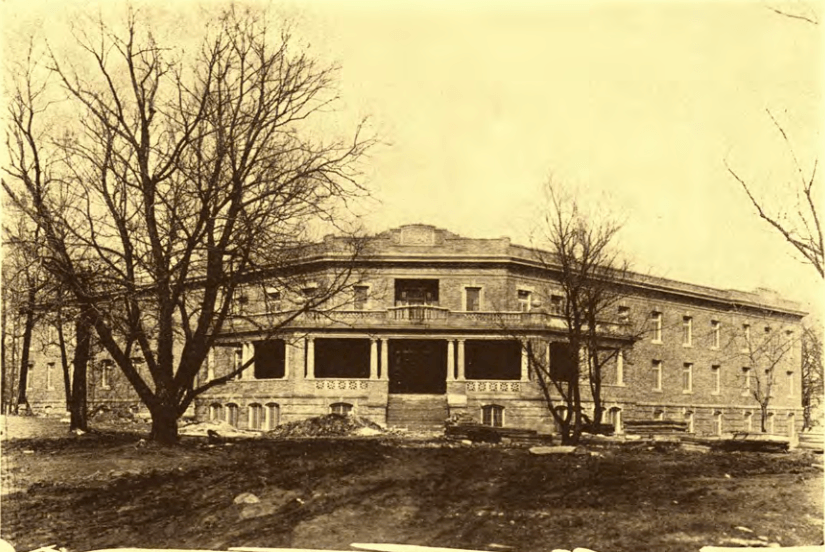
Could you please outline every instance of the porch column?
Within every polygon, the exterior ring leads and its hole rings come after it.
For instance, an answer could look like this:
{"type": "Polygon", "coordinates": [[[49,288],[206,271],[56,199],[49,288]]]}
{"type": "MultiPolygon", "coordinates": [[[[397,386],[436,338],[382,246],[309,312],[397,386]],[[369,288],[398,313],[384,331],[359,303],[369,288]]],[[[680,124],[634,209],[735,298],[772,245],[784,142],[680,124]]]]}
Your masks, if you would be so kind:
{"type": "Polygon", "coordinates": [[[455,347],[454,340],[447,340],[447,381],[455,381],[455,347]]]}
{"type": "Polygon", "coordinates": [[[465,381],[465,349],[464,347],[465,343],[465,339],[457,339],[458,351],[458,356],[457,360],[458,368],[458,381],[465,381]]]}
{"type": "Polygon", "coordinates": [[[381,374],[380,379],[384,381],[389,381],[389,364],[388,343],[389,339],[383,338],[379,341],[381,341],[381,374]]]}
{"type": "Polygon", "coordinates": [[[521,342],[521,375],[520,380],[524,382],[529,381],[529,357],[527,349],[527,342],[521,342]]]}
{"type": "Polygon", "coordinates": [[[374,380],[378,379],[378,344],[377,339],[372,338],[370,345],[370,380],[374,380]]]}
{"type": "Polygon", "coordinates": [[[252,361],[252,363],[244,369],[244,371],[239,374],[239,379],[252,379],[249,375],[254,373],[254,344],[251,342],[244,342],[242,345],[242,349],[241,362],[243,367],[247,362],[252,361]]]}
{"type": "Polygon", "coordinates": [[[290,376],[290,355],[289,353],[291,345],[290,341],[290,337],[284,335],[284,374],[283,379],[288,379],[290,376]]]}
{"type": "Polygon", "coordinates": [[[306,342],[306,379],[311,380],[315,379],[315,361],[314,338],[312,337],[305,338],[306,342]]]}

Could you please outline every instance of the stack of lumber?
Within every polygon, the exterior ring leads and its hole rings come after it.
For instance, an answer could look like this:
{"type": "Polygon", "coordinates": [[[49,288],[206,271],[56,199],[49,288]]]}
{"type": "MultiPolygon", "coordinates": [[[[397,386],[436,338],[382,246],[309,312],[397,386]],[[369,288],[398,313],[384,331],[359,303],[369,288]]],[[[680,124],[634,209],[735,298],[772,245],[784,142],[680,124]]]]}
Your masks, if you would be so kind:
{"type": "Polygon", "coordinates": [[[445,434],[447,438],[455,440],[469,440],[475,442],[489,442],[493,443],[504,442],[519,445],[532,446],[552,443],[552,436],[540,434],[535,430],[516,428],[493,427],[476,423],[465,422],[460,424],[448,425],[445,429],[445,434]]]}
{"type": "Polygon", "coordinates": [[[650,436],[683,434],[687,432],[689,425],[685,422],[680,422],[668,420],[640,420],[636,421],[625,421],[624,426],[625,432],[630,434],[650,436]]]}

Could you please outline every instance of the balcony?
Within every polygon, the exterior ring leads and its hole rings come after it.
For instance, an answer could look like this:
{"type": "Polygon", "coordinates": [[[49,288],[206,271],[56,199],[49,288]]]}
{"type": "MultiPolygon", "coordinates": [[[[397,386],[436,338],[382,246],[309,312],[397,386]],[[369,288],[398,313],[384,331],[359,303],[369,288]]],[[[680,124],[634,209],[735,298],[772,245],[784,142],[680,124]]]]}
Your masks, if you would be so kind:
{"type": "MultiPolygon", "coordinates": [[[[373,329],[406,329],[419,328],[437,330],[477,329],[500,330],[545,330],[549,329],[561,331],[567,328],[564,318],[558,315],[541,312],[481,312],[451,311],[447,308],[431,305],[406,305],[390,307],[385,310],[359,311],[342,310],[325,312],[309,312],[300,314],[285,326],[292,328],[323,329],[347,328],[368,330],[373,329]]],[[[226,332],[243,332],[261,330],[278,325],[288,318],[288,313],[248,315],[228,319],[224,326],[226,332]]]]}

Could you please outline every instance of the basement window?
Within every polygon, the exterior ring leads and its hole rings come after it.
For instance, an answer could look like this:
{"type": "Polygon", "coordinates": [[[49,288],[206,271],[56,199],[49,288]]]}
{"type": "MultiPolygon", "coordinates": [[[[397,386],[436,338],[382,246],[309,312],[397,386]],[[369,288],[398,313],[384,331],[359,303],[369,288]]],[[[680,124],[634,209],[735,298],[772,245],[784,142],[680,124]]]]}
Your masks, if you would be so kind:
{"type": "Polygon", "coordinates": [[[347,403],[340,402],[330,405],[330,410],[331,414],[343,416],[347,416],[351,415],[353,407],[351,404],[347,403]]]}
{"type": "Polygon", "coordinates": [[[503,406],[492,404],[494,405],[486,405],[482,406],[482,424],[493,427],[503,427],[503,422],[504,408],[503,406]]]}

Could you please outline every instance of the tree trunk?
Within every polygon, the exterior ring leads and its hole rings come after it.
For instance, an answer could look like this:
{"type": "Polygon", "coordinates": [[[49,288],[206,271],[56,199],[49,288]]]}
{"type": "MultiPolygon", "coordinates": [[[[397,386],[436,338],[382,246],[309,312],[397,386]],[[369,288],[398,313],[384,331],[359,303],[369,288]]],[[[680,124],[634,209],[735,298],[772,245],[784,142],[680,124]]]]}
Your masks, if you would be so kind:
{"type": "Polygon", "coordinates": [[[87,370],[91,347],[91,320],[89,314],[84,311],[79,314],[75,324],[76,342],[73,366],[73,377],[70,407],[70,431],[79,430],[88,432],[87,407],[87,370]]]}
{"type": "Polygon", "coordinates": [[[58,333],[59,346],[61,357],[61,363],[63,375],[66,410],[71,412],[72,397],[72,393],[70,375],[70,370],[66,346],[65,335],[63,331],[63,323],[62,316],[58,313],[57,331],[58,333]]]}
{"type": "Polygon", "coordinates": [[[7,395],[9,395],[8,382],[10,375],[7,370],[10,365],[7,361],[7,322],[8,318],[7,314],[8,304],[5,293],[3,293],[3,297],[2,312],[0,320],[0,414],[8,414],[7,406],[11,402],[7,395]]]}
{"type": "Polygon", "coordinates": [[[768,412],[767,405],[761,405],[761,432],[763,433],[767,433],[766,423],[767,419],[768,412]]]}
{"type": "Polygon", "coordinates": [[[28,290],[22,348],[21,353],[20,374],[17,403],[16,402],[15,413],[19,413],[19,409],[20,405],[25,405],[27,410],[30,411],[27,395],[27,389],[29,373],[29,364],[31,340],[34,326],[34,310],[35,292],[33,286],[28,290]]]}
{"type": "Polygon", "coordinates": [[[178,421],[177,410],[173,405],[165,404],[158,404],[149,408],[152,420],[152,425],[150,437],[153,441],[163,445],[176,445],[178,442],[178,421]]]}

